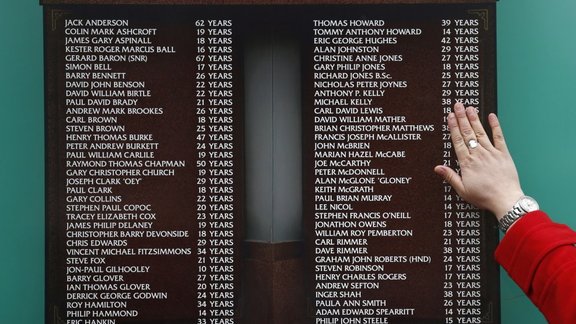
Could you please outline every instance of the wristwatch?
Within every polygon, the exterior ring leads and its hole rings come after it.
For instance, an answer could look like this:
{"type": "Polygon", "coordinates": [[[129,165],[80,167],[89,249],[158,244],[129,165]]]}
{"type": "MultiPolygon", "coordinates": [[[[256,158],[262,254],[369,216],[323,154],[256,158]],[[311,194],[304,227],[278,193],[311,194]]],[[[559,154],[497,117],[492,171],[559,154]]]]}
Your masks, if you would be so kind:
{"type": "Polygon", "coordinates": [[[502,232],[506,233],[510,226],[521,217],[527,213],[534,211],[539,210],[539,206],[535,199],[531,197],[527,196],[522,196],[514,205],[512,209],[505,214],[499,221],[499,227],[502,232]]]}

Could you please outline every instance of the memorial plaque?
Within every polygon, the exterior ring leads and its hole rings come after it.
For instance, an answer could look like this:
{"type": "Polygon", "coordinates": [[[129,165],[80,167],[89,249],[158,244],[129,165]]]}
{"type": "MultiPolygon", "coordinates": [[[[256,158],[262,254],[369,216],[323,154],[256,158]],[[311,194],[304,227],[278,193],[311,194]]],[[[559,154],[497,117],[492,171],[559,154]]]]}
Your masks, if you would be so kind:
{"type": "Polygon", "coordinates": [[[477,107],[482,117],[496,110],[495,53],[495,1],[273,1],[45,1],[47,217],[46,322],[55,324],[128,323],[499,323],[499,273],[492,254],[499,237],[494,219],[461,200],[450,187],[433,173],[433,166],[443,163],[457,169],[445,119],[456,101],[477,107]]]}
{"type": "Polygon", "coordinates": [[[313,277],[313,295],[311,304],[317,323],[479,323],[496,321],[498,301],[493,299],[497,271],[492,260],[490,243],[498,238],[491,218],[482,216],[480,211],[460,199],[447,184],[442,184],[430,170],[439,163],[458,168],[453,160],[446,116],[456,101],[479,108],[482,114],[492,111],[495,105],[493,77],[494,63],[493,15],[491,11],[478,6],[416,6],[390,6],[384,10],[360,8],[313,21],[313,45],[310,49],[308,106],[304,108],[307,124],[306,194],[308,210],[305,217],[313,277]]]}

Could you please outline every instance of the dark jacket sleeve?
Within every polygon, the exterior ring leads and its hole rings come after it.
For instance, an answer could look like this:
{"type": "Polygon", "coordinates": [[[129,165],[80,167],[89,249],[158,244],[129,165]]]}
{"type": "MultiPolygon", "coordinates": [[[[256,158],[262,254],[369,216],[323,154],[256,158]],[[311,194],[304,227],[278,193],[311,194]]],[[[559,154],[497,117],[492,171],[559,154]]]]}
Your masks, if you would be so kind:
{"type": "Polygon", "coordinates": [[[533,302],[539,308],[550,323],[576,323],[576,246],[576,233],[567,226],[555,223],[542,211],[538,211],[526,214],[512,226],[504,236],[495,253],[496,259],[533,302]]]}

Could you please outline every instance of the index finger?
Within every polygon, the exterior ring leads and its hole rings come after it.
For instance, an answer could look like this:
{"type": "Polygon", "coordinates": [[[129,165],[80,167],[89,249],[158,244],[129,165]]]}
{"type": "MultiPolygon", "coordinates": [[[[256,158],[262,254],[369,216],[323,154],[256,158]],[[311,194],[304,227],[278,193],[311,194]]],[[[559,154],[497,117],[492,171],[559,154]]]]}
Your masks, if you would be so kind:
{"type": "Polygon", "coordinates": [[[455,114],[450,112],[447,118],[448,127],[450,132],[452,144],[458,160],[461,160],[467,157],[470,153],[465,141],[460,131],[460,128],[455,114]]]}

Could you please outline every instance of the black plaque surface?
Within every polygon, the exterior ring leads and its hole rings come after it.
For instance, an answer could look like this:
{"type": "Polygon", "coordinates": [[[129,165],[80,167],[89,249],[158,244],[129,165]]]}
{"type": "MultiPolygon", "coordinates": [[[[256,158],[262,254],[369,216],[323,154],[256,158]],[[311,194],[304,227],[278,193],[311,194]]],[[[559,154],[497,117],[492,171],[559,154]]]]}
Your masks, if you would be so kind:
{"type": "MultiPolygon", "coordinates": [[[[493,219],[462,200],[431,171],[439,163],[456,168],[445,118],[457,100],[478,108],[482,117],[495,110],[495,7],[493,1],[470,1],[346,4],[301,3],[289,5],[220,3],[212,5],[184,2],[174,5],[103,5],[50,1],[45,7],[47,170],[47,252],[46,323],[440,323],[500,323],[498,268],[491,257],[499,236],[493,219]],[[297,154],[301,156],[301,188],[302,212],[298,220],[303,234],[292,242],[247,243],[246,229],[256,220],[246,217],[247,157],[259,149],[247,135],[252,103],[262,98],[280,98],[281,88],[270,94],[253,92],[255,71],[254,57],[270,51],[279,62],[283,50],[298,54],[297,64],[286,66],[302,102],[295,112],[303,127],[291,129],[295,138],[302,138],[297,154]],[[259,266],[262,259],[272,260],[272,271],[259,266]],[[271,45],[253,41],[264,34],[271,45]],[[289,267],[279,265],[286,259],[293,260],[289,267]],[[271,280],[270,289],[260,282],[271,280]]],[[[280,173],[293,170],[274,157],[280,173]]],[[[282,79],[276,66],[269,72],[282,79]]],[[[276,152],[295,148],[275,147],[276,152]]],[[[281,190],[272,179],[272,190],[281,190]]]]}

